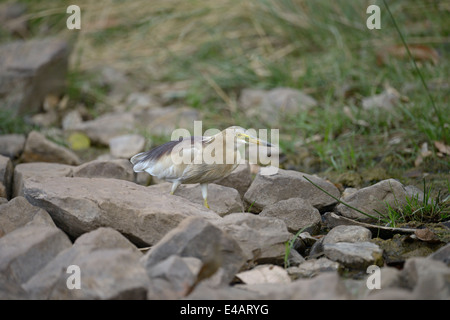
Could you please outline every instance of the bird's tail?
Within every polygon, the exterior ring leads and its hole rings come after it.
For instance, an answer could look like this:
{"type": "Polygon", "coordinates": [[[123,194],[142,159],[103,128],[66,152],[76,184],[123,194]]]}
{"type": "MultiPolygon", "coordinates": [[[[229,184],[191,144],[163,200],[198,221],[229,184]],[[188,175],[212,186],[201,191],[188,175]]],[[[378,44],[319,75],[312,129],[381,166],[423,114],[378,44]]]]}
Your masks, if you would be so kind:
{"type": "Polygon", "coordinates": [[[133,165],[133,171],[136,172],[144,172],[148,164],[148,161],[144,161],[146,160],[147,152],[143,152],[133,156],[130,160],[130,161],[133,165]]]}

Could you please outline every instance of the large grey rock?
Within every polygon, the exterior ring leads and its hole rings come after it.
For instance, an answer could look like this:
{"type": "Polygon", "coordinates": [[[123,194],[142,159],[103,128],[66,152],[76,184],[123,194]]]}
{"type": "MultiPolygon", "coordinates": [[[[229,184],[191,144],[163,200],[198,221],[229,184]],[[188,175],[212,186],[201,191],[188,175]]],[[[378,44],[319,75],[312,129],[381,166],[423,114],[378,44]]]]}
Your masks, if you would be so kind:
{"type": "Polygon", "coordinates": [[[312,206],[311,206],[309,202],[299,198],[291,198],[286,200],[282,200],[273,204],[267,206],[260,212],[259,216],[264,217],[273,217],[281,219],[284,221],[289,231],[295,234],[302,229],[307,232],[314,234],[320,230],[321,220],[321,216],[318,210],[312,206]]]}
{"type": "Polygon", "coordinates": [[[322,210],[335,204],[337,201],[332,198],[303,178],[304,175],[313,182],[334,196],[338,198],[340,194],[338,189],[331,183],[317,177],[296,171],[279,169],[277,174],[271,175],[265,175],[257,174],[253,182],[247,192],[245,193],[244,200],[247,206],[251,206],[251,211],[257,213],[261,211],[267,206],[282,200],[286,200],[292,198],[300,198],[309,201],[317,210],[322,210]]]}
{"type": "Polygon", "coordinates": [[[220,229],[204,219],[199,217],[190,217],[181,222],[178,226],[165,235],[143,258],[143,262],[150,276],[151,276],[153,267],[173,254],[182,257],[193,257],[201,260],[204,266],[218,271],[211,270],[211,275],[215,278],[210,280],[215,284],[228,284],[245,263],[245,257],[237,242],[220,229]]]}
{"type": "Polygon", "coordinates": [[[214,222],[217,226],[236,240],[244,253],[248,264],[261,263],[279,263],[284,260],[285,250],[285,244],[291,237],[284,222],[278,218],[262,217],[248,213],[234,213],[226,216],[222,219],[214,222]]]}
{"type": "Polygon", "coordinates": [[[350,268],[359,269],[364,269],[371,265],[375,264],[378,265],[382,263],[382,249],[376,244],[369,242],[360,242],[356,243],[342,242],[330,243],[323,245],[325,256],[331,260],[338,262],[350,268]]]}
{"type": "Polygon", "coordinates": [[[13,171],[13,166],[11,160],[7,157],[0,155],[0,197],[6,198],[10,198],[11,194],[12,183],[13,171]]]}
{"type": "Polygon", "coordinates": [[[25,135],[21,134],[7,134],[5,135],[0,135],[0,154],[8,157],[12,159],[15,159],[19,157],[23,150],[26,139],[25,135]]]}
{"type": "Polygon", "coordinates": [[[46,95],[51,94],[61,94],[65,86],[68,67],[69,46],[64,40],[48,38],[11,42],[0,46],[0,97],[2,97],[0,101],[4,108],[11,110],[14,115],[37,111],[42,104],[46,95]]]}
{"type": "Polygon", "coordinates": [[[81,162],[77,155],[70,150],[64,147],[60,146],[55,143],[50,141],[44,136],[40,133],[36,131],[32,131],[28,135],[23,152],[21,158],[21,162],[54,162],[64,164],[73,165],[77,165],[81,162]]]}
{"type": "Polygon", "coordinates": [[[352,243],[369,241],[372,237],[372,233],[366,228],[359,226],[349,226],[341,225],[334,228],[324,237],[323,244],[326,244],[342,242],[348,242],[352,243]]]}
{"type": "Polygon", "coordinates": [[[24,195],[31,204],[44,208],[50,214],[57,225],[70,235],[76,237],[100,227],[111,227],[121,232],[136,244],[143,245],[154,245],[169,231],[174,228],[185,218],[191,216],[197,216],[212,220],[221,219],[216,214],[200,205],[188,202],[179,197],[175,197],[124,180],[100,178],[54,177],[36,180],[32,178],[25,180],[23,190],[24,195]]]}
{"type": "Polygon", "coordinates": [[[56,227],[48,213],[44,210],[38,207],[32,205],[23,197],[19,196],[4,204],[0,205],[0,238],[6,234],[19,228],[24,226],[33,225],[56,227]]]}
{"type": "Polygon", "coordinates": [[[145,299],[147,286],[149,281],[144,269],[138,262],[142,255],[133,245],[118,232],[109,228],[100,228],[78,238],[72,247],[67,249],[59,254],[39,272],[22,286],[33,299],[145,299]],[[69,278],[75,272],[68,270],[68,266],[78,266],[80,271],[80,289],[69,289],[67,285],[69,278]]]}
{"type": "Polygon", "coordinates": [[[75,177],[98,178],[111,178],[124,180],[129,181],[134,181],[135,177],[135,174],[132,168],[132,164],[128,160],[124,159],[117,159],[115,160],[94,160],[83,164],[74,168],[72,176],[75,177]]]}
{"type": "Polygon", "coordinates": [[[31,163],[26,163],[17,165],[14,169],[14,176],[13,189],[12,196],[15,197],[19,196],[23,196],[23,188],[24,182],[28,179],[33,178],[37,180],[43,179],[51,177],[71,177],[73,174],[73,166],[62,164],[54,163],[35,162],[31,163]]]}
{"type": "Polygon", "coordinates": [[[243,199],[245,193],[250,186],[252,182],[252,178],[249,163],[243,163],[239,164],[237,168],[227,176],[216,181],[213,183],[220,185],[233,188],[237,190],[243,199]]]}
{"type": "Polygon", "coordinates": [[[54,258],[57,254],[65,249],[69,248],[72,244],[66,235],[59,228],[45,226],[31,225],[25,227],[19,228],[7,234],[0,239],[0,273],[2,277],[6,277],[19,284],[24,283],[54,258]]]}
{"type": "MultiPolygon", "coordinates": [[[[406,198],[407,194],[403,185],[395,179],[387,179],[379,182],[371,186],[359,190],[341,199],[344,202],[360,210],[377,218],[379,217],[377,211],[384,215],[388,213],[387,204],[389,204],[393,209],[401,208],[402,205],[406,204],[406,198]]],[[[348,218],[355,219],[362,221],[369,221],[373,222],[373,219],[362,214],[342,204],[338,204],[335,209],[337,213],[348,218]]]]}

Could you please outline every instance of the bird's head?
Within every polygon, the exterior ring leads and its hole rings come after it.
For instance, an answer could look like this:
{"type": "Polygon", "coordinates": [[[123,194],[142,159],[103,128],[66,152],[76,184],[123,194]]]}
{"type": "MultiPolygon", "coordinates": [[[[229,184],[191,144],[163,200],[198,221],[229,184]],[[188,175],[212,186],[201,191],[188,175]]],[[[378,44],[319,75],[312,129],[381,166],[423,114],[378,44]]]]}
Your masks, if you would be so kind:
{"type": "Polygon", "coordinates": [[[224,130],[222,133],[225,132],[225,136],[228,137],[235,139],[237,145],[252,144],[260,145],[263,146],[272,147],[272,144],[268,142],[258,138],[253,135],[247,130],[241,127],[237,126],[233,126],[224,130]]]}

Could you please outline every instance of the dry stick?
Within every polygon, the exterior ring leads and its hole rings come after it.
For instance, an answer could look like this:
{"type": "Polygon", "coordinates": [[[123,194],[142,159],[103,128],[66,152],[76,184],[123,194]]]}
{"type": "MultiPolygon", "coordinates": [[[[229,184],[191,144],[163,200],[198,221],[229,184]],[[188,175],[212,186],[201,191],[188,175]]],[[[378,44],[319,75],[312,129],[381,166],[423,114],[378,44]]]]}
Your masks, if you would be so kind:
{"type": "MultiPolygon", "coordinates": [[[[319,186],[314,183],[309,179],[305,176],[302,177],[304,178],[314,186],[331,197],[335,200],[344,205],[366,216],[375,220],[379,220],[378,218],[374,216],[364,212],[344,202],[332,195],[328,192],[319,186]]],[[[380,214],[379,212],[376,213],[380,214]]]]}

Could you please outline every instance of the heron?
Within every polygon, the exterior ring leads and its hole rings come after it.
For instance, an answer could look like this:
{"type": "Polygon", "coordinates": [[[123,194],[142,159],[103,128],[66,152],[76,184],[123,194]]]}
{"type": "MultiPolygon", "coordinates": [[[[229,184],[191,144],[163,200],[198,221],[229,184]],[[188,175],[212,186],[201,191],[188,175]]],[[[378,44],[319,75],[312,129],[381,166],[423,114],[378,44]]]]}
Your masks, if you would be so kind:
{"type": "Polygon", "coordinates": [[[205,207],[210,208],[207,201],[208,184],[226,176],[236,169],[241,161],[241,157],[238,148],[243,145],[248,144],[253,144],[261,146],[272,147],[270,143],[254,136],[247,130],[238,126],[232,126],[212,136],[208,136],[183,138],[165,143],[148,151],[134,155],[130,160],[133,165],[134,172],[146,172],[155,177],[172,183],[170,194],[174,194],[177,188],[181,184],[200,184],[205,207]]]}

